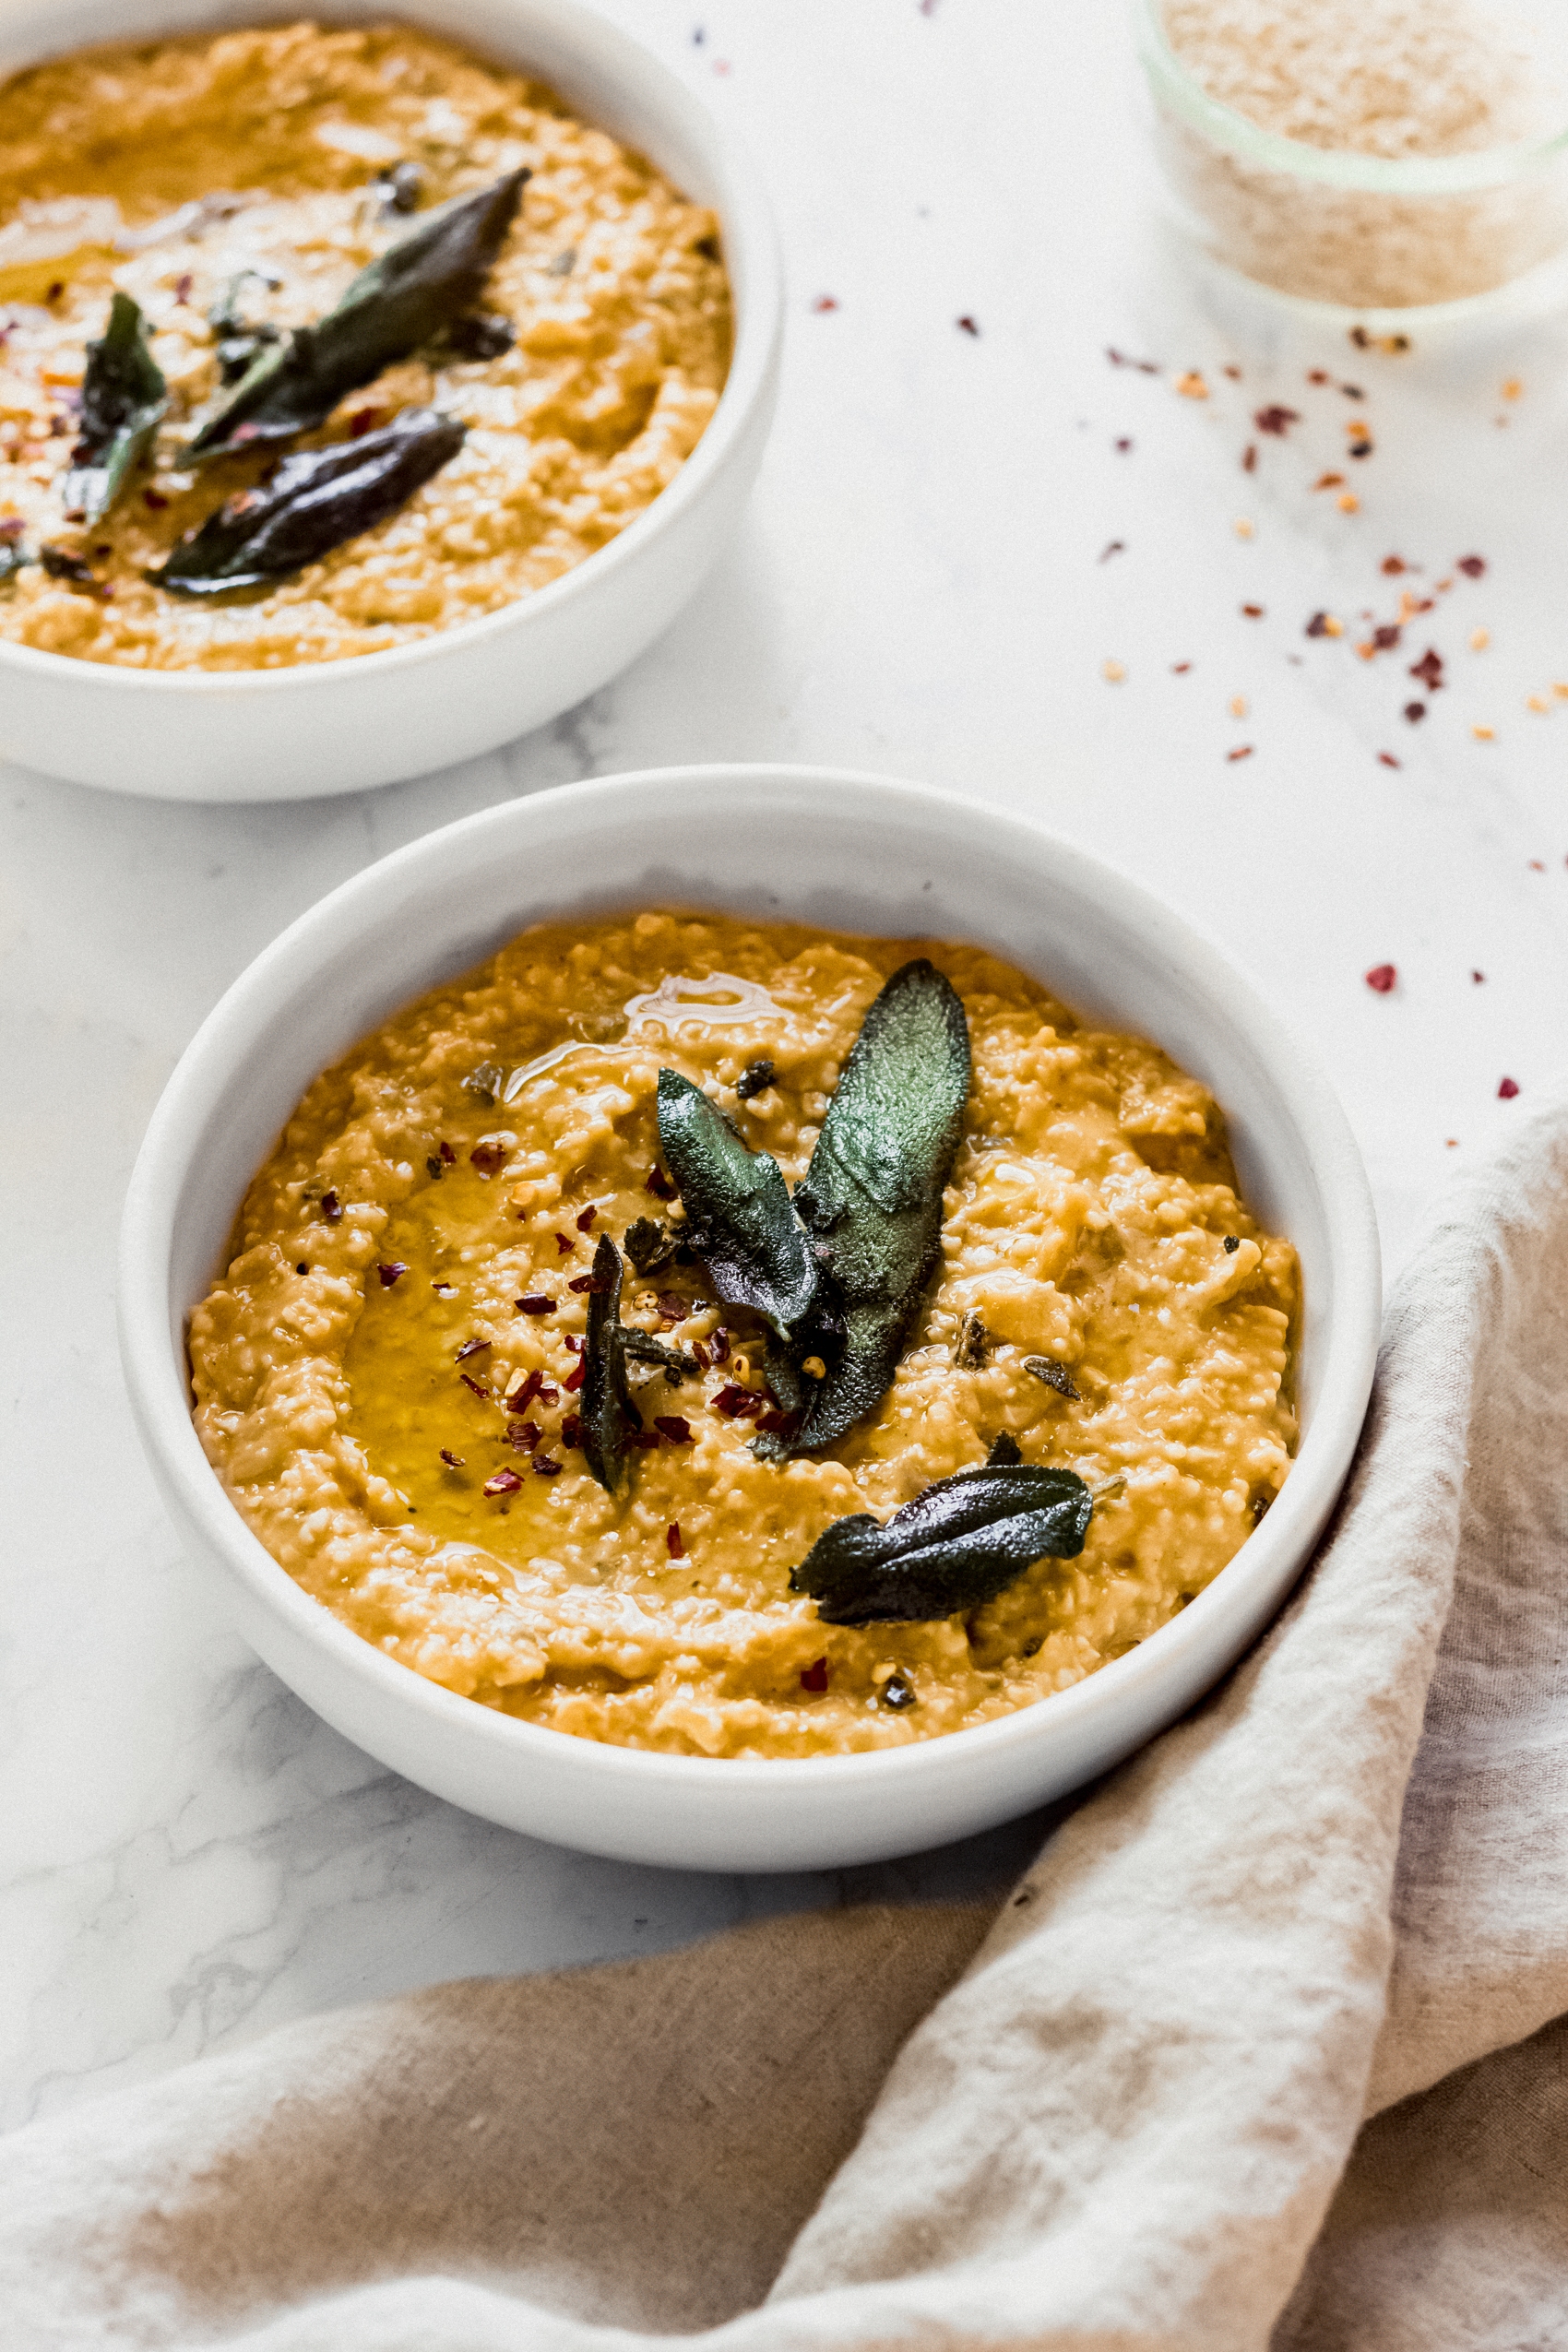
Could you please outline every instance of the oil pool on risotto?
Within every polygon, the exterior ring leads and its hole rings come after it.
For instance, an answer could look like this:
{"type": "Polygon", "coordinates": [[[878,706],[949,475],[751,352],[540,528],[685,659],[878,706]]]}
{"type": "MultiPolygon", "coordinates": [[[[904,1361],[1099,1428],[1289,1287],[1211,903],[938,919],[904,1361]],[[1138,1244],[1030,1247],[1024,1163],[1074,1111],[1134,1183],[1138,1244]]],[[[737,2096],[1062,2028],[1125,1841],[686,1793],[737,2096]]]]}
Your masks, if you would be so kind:
{"type": "Polygon", "coordinates": [[[562,1733],[703,1756],[792,1757],[891,1746],[991,1721],[1075,1683],[1160,1627],[1233,1558],[1287,1477],[1297,1431],[1290,1390],[1298,1264],[1241,1201],[1217,1104],[1151,1043],[1087,1028],[1036,981],[978,948],[652,910],[524,932],[484,965],[402,1011],[315,1081],[249,1191],[221,1274],[190,1322],[196,1422],[210,1461],[249,1526],[299,1584],[366,1641],[457,1693],[562,1733]]]}
{"type": "Polygon", "coordinates": [[[92,50],[30,68],[0,90],[0,641],[89,660],[159,670],[238,671],[327,661],[401,645],[498,610],[577,565],[636,518],[673,480],[714,414],[729,365],[732,315],[716,217],[603,131],[576,120],[546,88],[406,26],[331,29],[302,24],[92,50]]]}

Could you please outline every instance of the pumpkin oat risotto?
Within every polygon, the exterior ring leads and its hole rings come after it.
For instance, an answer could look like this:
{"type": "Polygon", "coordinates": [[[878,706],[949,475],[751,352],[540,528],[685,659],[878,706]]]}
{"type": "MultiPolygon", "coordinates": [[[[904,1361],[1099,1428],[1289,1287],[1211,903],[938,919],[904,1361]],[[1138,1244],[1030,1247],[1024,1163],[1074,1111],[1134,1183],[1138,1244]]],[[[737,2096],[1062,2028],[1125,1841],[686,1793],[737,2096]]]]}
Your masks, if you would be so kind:
{"type": "Polygon", "coordinates": [[[605,133],[577,122],[546,89],[406,26],[335,30],[298,25],[90,51],[32,68],[0,88],[0,640],[92,660],[161,670],[240,670],[328,660],[393,647],[496,610],[558,576],[624,529],[671,483],[712,416],[728,370],[731,313],[715,219],[605,133]]]}
{"type": "Polygon", "coordinates": [[[791,1756],[890,1746],[986,1722],[1075,1682],[1160,1626],[1231,1559],[1286,1477],[1296,1431],[1289,1384],[1297,1262],[1239,1200],[1219,1113],[1208,1093],[1143,1040],[1086,1029],[1037,983],[980,950],[652,912],[525,932],[482,968],[403,1011],[314,1083],[244,1203],[227,1270],[191,1319],[196,1421],[209,1458],[252,1529],[300,1584],[367,1641],[457,1693],[563,1732],[707,1756],[791,1756]]]}

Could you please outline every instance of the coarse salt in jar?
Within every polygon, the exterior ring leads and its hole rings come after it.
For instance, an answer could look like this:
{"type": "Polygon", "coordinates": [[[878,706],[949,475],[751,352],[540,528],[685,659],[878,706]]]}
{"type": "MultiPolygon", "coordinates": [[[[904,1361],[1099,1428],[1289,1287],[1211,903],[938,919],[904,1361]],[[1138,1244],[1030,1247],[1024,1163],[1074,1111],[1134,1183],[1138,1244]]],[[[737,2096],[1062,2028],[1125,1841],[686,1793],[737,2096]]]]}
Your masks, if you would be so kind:
{"type": "Polygon", "coordinates": [[[1157,153],[1182,228],[1217,262],[1286,294],[1355,310],[1406,310],[1466,302],[1509,285],[1568,253],[1568,6],[1550,0],[1532,9],[1509,0],[1137,0],[1142,58],[1155,101],[1157,153]]]}

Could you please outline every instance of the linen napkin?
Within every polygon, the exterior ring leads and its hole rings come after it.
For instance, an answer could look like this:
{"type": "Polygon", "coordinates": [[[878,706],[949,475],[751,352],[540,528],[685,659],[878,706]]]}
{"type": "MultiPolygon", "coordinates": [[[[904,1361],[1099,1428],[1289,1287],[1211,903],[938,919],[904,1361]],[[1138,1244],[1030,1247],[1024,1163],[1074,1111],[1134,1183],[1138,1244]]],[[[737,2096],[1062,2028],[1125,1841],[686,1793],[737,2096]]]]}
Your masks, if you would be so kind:
{"type": "Polygon", "coordinates": [[[1273,1631],[1211,1698],[1073,1811],[1001,1909],[887,1907],[778,1920],[670,1956],[550,1977],[459,1983],[312,2021],[0,2142],[0,2339],[16,2352],[227,2346],[238,2352],[614,2352],[692,2334],[715,2352],[949,2346],[1011,2352],[1539,2352],[1568,2343],[1568,1108],[1561,1100],[1452,1187],[1391,1305],[1372,1409],[1345,1502],[1310,1575],[1273,1631]]]}

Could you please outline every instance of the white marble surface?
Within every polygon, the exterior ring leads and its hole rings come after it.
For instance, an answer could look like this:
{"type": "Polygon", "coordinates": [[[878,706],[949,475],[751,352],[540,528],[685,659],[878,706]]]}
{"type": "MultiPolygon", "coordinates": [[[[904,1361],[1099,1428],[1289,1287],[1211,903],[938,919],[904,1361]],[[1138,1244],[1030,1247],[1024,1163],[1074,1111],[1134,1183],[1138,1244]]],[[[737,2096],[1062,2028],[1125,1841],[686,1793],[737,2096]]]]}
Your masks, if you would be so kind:
{"type": "MultiPolygon", "coordinates": [[[[123,1187],[146,1116],[184,1043],[231,977],[293,913],[372,858],[451,816],[583,775],[699,756],[838,761],[937,782],[1027,813],[1140,875],[1216,934],[1312,1039],[1337,1081],[1368,1157],[1392,1260],[1446,1167],[1526,1110],[1560,1058],[1568,951],[1568,713],[1532,715],[1525,698],[1567,674],[1562,334],[1540,327],[1392,361],[1246,303],[1225,320],[1161,259],[1146,215],[1129,68],[1116,12],[1060,0],[617,0],[616,9],[752,142],[777,198],[793,291],[785,392],[776,436],[742,537],[696,604],[636,670],[557,725],[484,761],[360,800],[211,811],[116,801],[13,770],[0,774],[4,830],[5,1497],[0,1689],[0,2116],[12,2124],[318,2007],[458,1973],[536,1967],[667,1944],[765,1908],[839,1897],[844,1880],[696,1880],[586,1860],[490,1829],[388,1776],[313,1719],[236,1642],[210,1590],[182,1562],[140,1462],[122,1393],[113,1328],[113,1248],[123,1187]],[[1490,560],[1374,663],[1302,631],[1314,608],[1386,615],[1399,588],[1378,566],[1395,550],[1435,578],[1472,549],[1490,560]],[[1366,389],[1376,453],[1345,463],[1346,395],[1303,381],[1315,364],[1366,389]],[[1451,680],[1419,727],[1402,719],[1409,660],[1433,643],[1451,680]],[[1310,485],[1325,468],[1351,477],[1362,507],[1348,517],[1310,485]],[[1256,435],[1247,420],[1269,400],[1301,412],[1286,439],[1256,435]],[[1158,375],[1108,364],[1106,345],[1163,363],[1158,375]],[[1361,974],[1389,959],[1400,983],[1380,997],[1361,974]],[[1208,400],[1173,391],[1183,368],[1205,373],[1208,400]]],[[[1031,1827],[855,1880],[925,1889],[980,1882],[1026,1850],[1031,1827]]]]}

